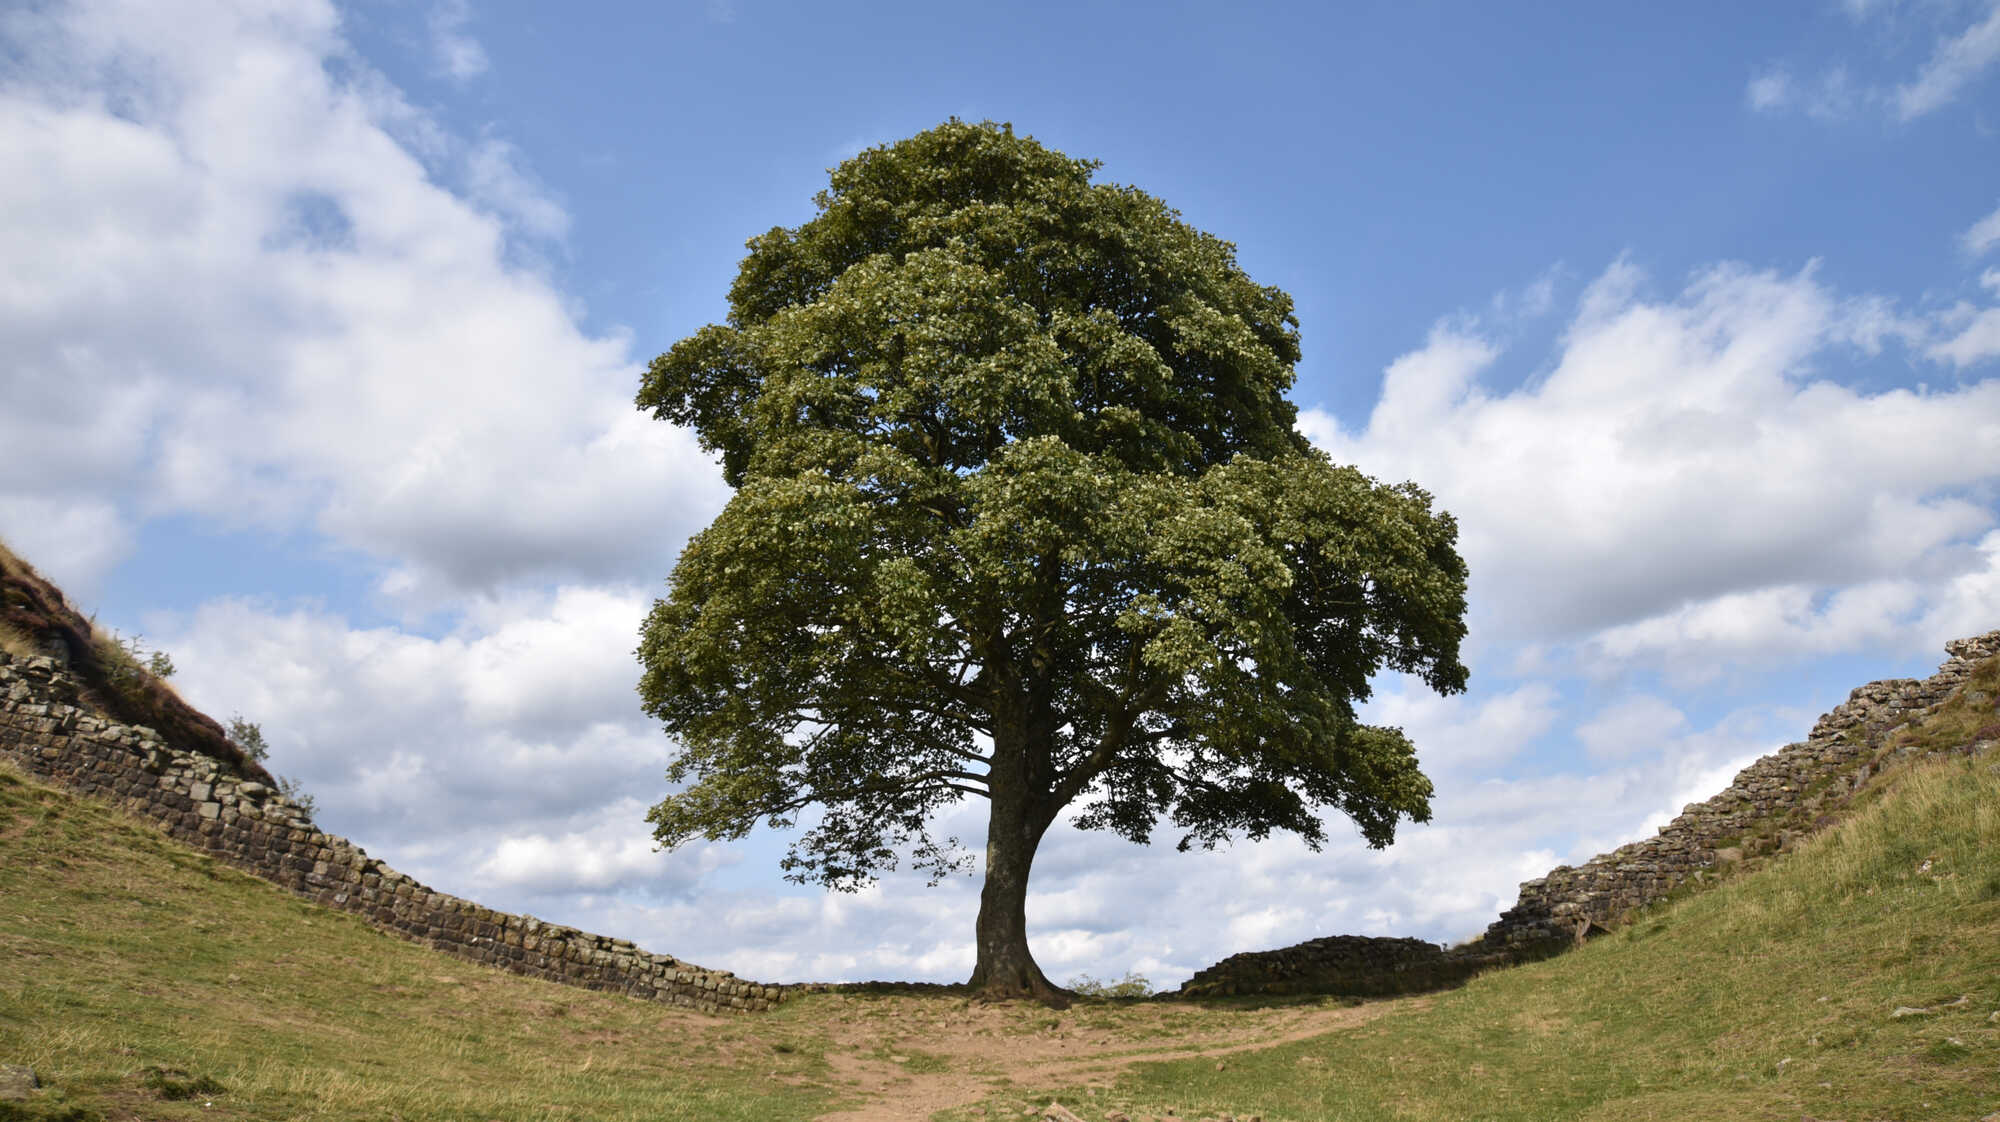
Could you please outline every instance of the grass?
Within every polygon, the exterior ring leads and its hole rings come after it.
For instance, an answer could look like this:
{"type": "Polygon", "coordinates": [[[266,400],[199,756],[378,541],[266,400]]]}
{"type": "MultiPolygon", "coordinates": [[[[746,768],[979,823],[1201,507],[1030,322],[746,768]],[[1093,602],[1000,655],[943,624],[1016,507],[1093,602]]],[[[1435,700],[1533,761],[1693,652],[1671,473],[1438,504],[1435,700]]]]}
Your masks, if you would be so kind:
{"type": "Polygon", "coordinates": [[[34,657],[40,653],[26,633],[4,621],[0,621],[0,650],[15,658],[25,659],[34,657]]]}
{"type": "MultiPolygon", "coordinates": [[[[1553,961],[1499,972],[1349,1032],[1233,1057],[1221,1068],[1208,1059],[1145,1065],[1103,1097],[1072,1088],[1046,1089],[1087,1119],[1117,1107],[1134,1117],[1260,1114],[1267,1122],[1396,1119],[1529,1120],[1801,1119],[1978,1119],[2000,1109],[2000,763],[1990,756],[1921,765],[1900,775],[1891,794],[1763,872],[1644,915],[1641,922],[1553,961]]],[[[982,1118],[997,1101],[954,1116],[982,1118]]]]}
{"type": "Polygon", "coordinates": [[[100,806],[34,784],[0,766],[0,1055],[0,1063],[31,1065],[51,1088],[30,1107],[0,1103],[0,1118],[211,1119],[803,1119],[825,1110],[839,1096],[803,1007],[760,1017],[713,1017],[511,976],[460,962],[375,932],[352,917],[323,910],[201,856],[100,806]]]}

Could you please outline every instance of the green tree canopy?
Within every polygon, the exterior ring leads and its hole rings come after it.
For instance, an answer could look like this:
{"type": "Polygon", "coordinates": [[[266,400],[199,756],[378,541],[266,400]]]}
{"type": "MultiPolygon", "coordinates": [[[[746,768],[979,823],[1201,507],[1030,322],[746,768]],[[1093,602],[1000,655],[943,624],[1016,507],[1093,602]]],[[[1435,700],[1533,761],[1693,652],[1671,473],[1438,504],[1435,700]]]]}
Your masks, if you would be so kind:
{"type": "Polygon", "coordinates": [[[642,702],[680,745],[667,777],[683,787],[650,811],[661,843],[740,837],[760,821],[788,830],[819,808],[783,863],[794,879],[852,888],[907,855],[941,873],[955,858],[926,828],[938,809],[970,795],[990,801],[975,987],[995,995],[1058,996],[1028,952],[1023,904],[1035,848],[1059,813],[1144,843],[1166,817],[1183,848],[1286,829],[1320,845],[1326,807],[1344,812],[1373,846],[1389,844],[1400,819],[1427,820],[1431,786],[1401,730],[1359,724],[1354,710],[1384,667],[1411,673],[1441,692],[1460,691],[1465,578],[1453,520],[1413,484],[1385,485],[1332,462],[1297,433],[1288,391],[1300,348],[1290,297],[1243,274],[1230,244],[1191,228],[1163,203],[1131,187],[1092,183],[1095,162],[1068,158],[1002,126],[952,122],[842,163],[808,223],[755,237],[729,294],[729,321],[701,329],[650,364],[637,403],[694,431],[720,459],[733,496],[715,522],[690,541],[641,632],[642,702]]]}

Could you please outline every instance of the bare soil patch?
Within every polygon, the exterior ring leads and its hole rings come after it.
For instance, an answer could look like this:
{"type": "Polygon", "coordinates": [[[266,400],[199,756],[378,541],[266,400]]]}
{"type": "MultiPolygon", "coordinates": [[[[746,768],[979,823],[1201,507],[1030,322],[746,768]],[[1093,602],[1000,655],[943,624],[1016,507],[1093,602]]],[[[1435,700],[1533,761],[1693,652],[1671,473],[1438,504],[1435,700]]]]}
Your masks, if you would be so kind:
{"type": "Polygon", "coordinates": [[[1156,1061],[1216,1057],[1275,1046],[1361,1025],[1390,1011],[1420,1008],[1429,999],[1411,998],[1354,1005],[1325,1002],[1231,1006],[1149,1001],[1078,1004],[1062,1012],[1027,1003],[984,1004],[958,995],[816,995],[813,1024],[824,1041],[833,1086],[862,1100],[860,1104],[819,1116],[822,1122],[904,1122],[1015,1090],[1055,1086],[1108,1087],[1133,1064],[1156,1061]]]}

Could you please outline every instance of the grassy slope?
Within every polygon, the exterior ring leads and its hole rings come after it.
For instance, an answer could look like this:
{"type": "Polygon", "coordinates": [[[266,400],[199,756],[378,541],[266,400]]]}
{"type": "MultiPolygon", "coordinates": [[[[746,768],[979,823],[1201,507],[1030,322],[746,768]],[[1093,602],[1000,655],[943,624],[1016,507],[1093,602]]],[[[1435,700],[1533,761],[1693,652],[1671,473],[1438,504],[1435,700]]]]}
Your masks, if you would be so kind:
{"type": "Polygon", "coordinates": [[[811,1117],[829,1102],[824,1059],[790,1009],[765,1017],[712,1017],[520,978],[456,961],[373,931],[353,917],[320,909],[185,848],[103,807],[30,783],[0,764],[0,1064],[30,1064],[52,1087],[28,1117],[59,1116],[58,1105],[83,1106],[108,1118],[643,1119],[794,1119],[811,1117]],[[147,1067],[213,1079],[226,1090],[186,1101],[166,1101],[143,1085],[147,1067]]]}
{"type": "Polygon", "coordinates": [[[1134,1115],[1261,1114],[1266,1120],[1421,1119],[1757,1120],[1982,1119],[2000,1103],[2000,753],[1912,768],[1856,817],[1761,871],[1647,914],[1641,923],[1556,960],[1488,975],[1466,987],[1375,1021],[1363,1029],[1233,1058],[1223,1070],[1203,1061],[1148,1065],[1106,1098],[1062,1095],[1087,1117],[1116,1104],[1134,1115]],[[1932,1011],[1897,1018],[1901,1006],[1932,1011]]]}

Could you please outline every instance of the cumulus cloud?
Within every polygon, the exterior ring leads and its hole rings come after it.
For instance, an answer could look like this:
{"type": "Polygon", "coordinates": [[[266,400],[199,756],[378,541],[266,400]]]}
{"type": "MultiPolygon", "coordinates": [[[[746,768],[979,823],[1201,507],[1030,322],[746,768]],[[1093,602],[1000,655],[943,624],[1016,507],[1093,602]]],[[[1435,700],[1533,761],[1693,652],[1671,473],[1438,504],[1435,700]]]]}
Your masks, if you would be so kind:
{"type": "MultiPolygon", "coordinates": [[[[1324,412],[1306,411],[1300,428],[1334,456],[1384,478],[1417,480],[1458,516],[1474,583],[1475,630],[1493,641],[1572,639],[1659,618],[1710,620],[1685,636],[1743,624],[1729,609],[1755,602],[1764,632],[1803,610],[1791,589],[1804,589],[1816,615],[1824,593],[1881,581],[1944,581],[1984,564],[1966,547],[1993,523],[1992,510],[1968,495],[2000,477],[2000,380],[1941,389],[1864,391],[1839,379],[1869,304],[1839,299],[1805,270],[1790,275],[1729,264],[1702,270],[1673,296],[1649,297],[1638,269],[1619,261],[1586,289],[1545,377],[1501,394],[1481,383],[1502,355],[1493,342],[1445,322],[1422,347],[1390,365],[1380,402],[1364,425],[1352,431],[1324,412]]],[[[1853,634],[1859,599],[1835,599],[1840,627],[1853,634]]],[[[1873,620],[1890,602],[1876,597],[1873,620]]]]}
{"type": "Polygon", "coordinates": [[[106,574],[130,555],[134,544],[129,524],[112,503],[92,498],[0,494],[0,540],[78,602],[88,603],[106,574]]]}
{"type": "Polygon", "coordinates": [[[471,830],[552,835],[573,829],[574,816],[598,816],[607,802],[637,794],[661,794],[668,744],[639,711],[632,690],[638,671],[629,654],[649,600],[632,590],[563,588],[544,598],[522,600],[504,609],[506,616],[433,639],[390,627],[356,628],[330,612],[305,608],[277,610],[238,600],[213,601],[185,616],[148,620],[148,628],[182,668],[177,681],[194,704],[216,714],[239,711],[264,725],[278,770],[299,774],[321,797],[330,826],[372,838],[461,848],[471,830]]]}
{"type": "Polygon", "coordinates": [[[32,405],[0,421],[0,488],[43,495],[42,477],[55,476],[76,500],[131,494],[150,512],[185,511],[230,525],[312,530],[394,563],[391,591],[431,601],[524,579],[605,578],[658,567],[680,538],[714,512],[724,493],[716,472],[689,435],[635,414],[629,403],[639,373],[623,336],[587,337],[544,277],[509,263],[513,236],[559,238],[569,220],[503,139],[455,142],[350,54],[330,5],[207,6],[194,13],[100,0],[10,20],[3,28],[13,57],[33,60],[0,83],[0,150],[9,166],[38,169],[0,182],[0,245],[10,264],[0,288],[0,339],[12,358],[1,380],[10,401],[32,405]]]}
{"type": "Polygon", "coordinates": [[[1547,682],[1530,682],[1505,692],[1479,697],[1468,695],[1441,696],[1429,691],[1420,681],[1403,675],[1390,675],[1377,683],[1377,694],[1364,706],[1361,715],[1367,723],[1401,728],[1419,750],[1428,771],[1474,772],[1508,761],[1551,728],[1558,714],[1558,694],[1547,682]]]}
{"type": "Polygon", "coordinates": [[[729,851],[713,845],[693,846],[669,854],[657,849],[644,820],[646,803],[629,797],[610,801],[594,813],[594,821],[584,828],[555,835],[541,832],[504,833],[485,847],[489,853],[476,869],[476,877],[496,891],[546,898],[624,892],[642,897],[687,897],[703,885],[706,875],[736,859],[729,851]]]}

